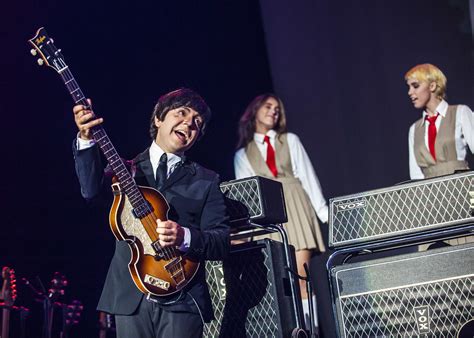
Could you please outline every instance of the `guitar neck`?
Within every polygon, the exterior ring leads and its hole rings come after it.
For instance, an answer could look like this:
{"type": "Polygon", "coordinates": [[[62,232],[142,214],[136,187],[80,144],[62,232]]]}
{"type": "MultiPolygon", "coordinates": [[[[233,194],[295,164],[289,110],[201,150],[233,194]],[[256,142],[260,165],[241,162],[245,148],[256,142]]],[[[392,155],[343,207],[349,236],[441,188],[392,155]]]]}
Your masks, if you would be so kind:
{"type": "MultiPolygon", "coordinates": [[[[146,201],[140,192],[133,178],[127,169],[125,164],[121,158],[110,140],[103,127],[100,125],[95,127],[91,130],[94,140],[97,143],[108,162],[129,199],[130,202],[137,216],[141,218],[147,215],[151,212],[146,201]]],[[[89,104],[73,75],[67,66],[59,72],[63,81],[76,104],[80,104],[89,107],[89,104]]]]}
{"type": "Polygon", "coordinates": [[[10,309],[5,308],[3,309],[2,310],[2,323],[1,336],[0,338],[8,338],[9,336],[9,332],[10,314],[10,309]]]}

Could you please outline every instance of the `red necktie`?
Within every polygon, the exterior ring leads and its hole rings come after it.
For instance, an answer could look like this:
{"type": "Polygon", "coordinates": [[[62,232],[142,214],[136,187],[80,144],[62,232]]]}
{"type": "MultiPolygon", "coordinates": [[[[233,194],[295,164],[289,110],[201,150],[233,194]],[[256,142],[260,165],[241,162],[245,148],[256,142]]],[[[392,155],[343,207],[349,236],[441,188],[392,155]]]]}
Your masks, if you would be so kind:
{"type": "Polygon", "coordinates": [[[435,142],[437,133],[436,124],[436,120],[439,114],[434,115],[436,116],[430,116],[432,117],[426,116],[425,119],[429,122],[428,133],[428,143],[430,152],[435,160],[436,160],[435,147],[435,142]]]}
{"type": "Polygon", "coordinates": [[[267,134],[264,138],[264,142],[267,143],[267,151],[266,162],[268,166],[274,177],[277,177],[278,173],[276,165],[275,156],[275,152],[270,142],[269,136],[267,134]]]}

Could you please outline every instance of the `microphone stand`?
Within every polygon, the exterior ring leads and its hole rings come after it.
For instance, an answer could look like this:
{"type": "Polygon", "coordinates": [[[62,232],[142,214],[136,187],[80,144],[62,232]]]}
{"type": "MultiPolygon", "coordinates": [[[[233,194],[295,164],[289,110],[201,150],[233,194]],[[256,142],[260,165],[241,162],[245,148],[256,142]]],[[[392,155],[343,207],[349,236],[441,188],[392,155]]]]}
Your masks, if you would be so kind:
{"type": "Polygon", "coordinates": [[[46,292],[46,290],[40,278],[37,275],[36,278],[41,288],[41,290],[36,289],[32,284],[27,278],[22,278],[23,283],[29,287],[37,298],[36,300],[43,303],[43,308],[44,314],[43,319],[42,334],[42,338],[51,338],[51,334],[53,318],[53,310],[52,312],[53,307],[49,296],[46,292]]]}

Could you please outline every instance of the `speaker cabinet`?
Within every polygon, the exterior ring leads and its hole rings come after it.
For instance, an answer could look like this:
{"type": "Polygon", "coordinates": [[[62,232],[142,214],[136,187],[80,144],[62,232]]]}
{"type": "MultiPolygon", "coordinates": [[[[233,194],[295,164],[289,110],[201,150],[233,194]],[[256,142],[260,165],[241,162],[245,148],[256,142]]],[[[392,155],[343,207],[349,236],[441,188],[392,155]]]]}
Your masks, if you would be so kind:
{"type": "Polygon", "coordinates": [[[250,177],[221,183],[220,188],[226,198],[226,203],[231,222],[241,223],[246,221],[250,218],[254,224],[255,223],[263,225],[287,222],[287,216],[283,190],[282,185],[280,182],[258,176],[250,177]]]}
{"type": "Polygon", "coordinates": [[[363,245],[395,238],[406,238],[413,237],[422,233],[439,231],[445,229],[462,226],[474,223],[474,215],[471,207],[470,192],[474,191],[474,171],[455,174],[415,181],[389,187],[330,199],[329,209],[329,248],[339,248],[363,245]]]}
{"type": "Polygon", "coordinates": [[[339,337],[455,337],[464,325],[474,318],[474,244],[455,246],[367,261],[341,265],[330,269],[331,286],[339,337]]]}
{"type": "MultiPolygon", "coordinates": [[[[292,330],[297,327],[296,311],[299,311],[301,318],[301,301],[295,301],[292,296],[290,282],[285,266],[286,265],[283,244],[267,239],[251,242],[234,246],[228,258],[224,261],[206,261],[207,280],[209,287],[215,315],[215,320],[204,325],[204,337],[290,337],[292,330]]],[[[294,265],[294,250],[292,246],[291,259],[294,265]]],[[[299,288],[297,292],[299,298],[299,288]]]]}

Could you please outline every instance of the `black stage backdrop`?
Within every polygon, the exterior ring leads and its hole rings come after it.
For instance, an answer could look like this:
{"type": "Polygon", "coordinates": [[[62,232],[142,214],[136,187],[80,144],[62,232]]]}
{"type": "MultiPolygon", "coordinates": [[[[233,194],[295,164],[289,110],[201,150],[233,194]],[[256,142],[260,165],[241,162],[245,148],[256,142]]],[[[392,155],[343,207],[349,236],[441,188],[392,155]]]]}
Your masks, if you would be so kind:
{"type": "MultiPolygon", "coordinates": [[[[341,1],[327,0],[290,2],[282,0],[261,0],[262,18],[274,88],[283,97],[288,113],[289,129],[298,134],[310,155],[327,198],[390,186],[409,179],[408,162],[408,129],[413,122],[421,117],[421,113],[413,108],[408,97],[404,74],[413,66],[420,63],[433,63],[442,69],[448,79],[448,102],[452,104],[464,103],[474,108],[474,53],[468,1],[426,0],[376,1],[341,1]]],[[[325,337],[334,335],[334,331],[324,265],[331,252],[314,257],[311,265],[316,286],[320,321],[325,337]]],[[[327,227],[323,227],[323,231],[327,239],[327,227]]]]}
{"type": "MultiPolygon", "coordinates": [[[[154,103],[159,95],[181,86],[194,88],[205,97],[215,114],[208,133],[189,154],[191,158],[220,173],[224,180],[233,179],[232,163],[238,117],[255,95],[274,90],[285,99],[290,129],[301,137],[318,173],[326,198],[390,185],[408,179],[407,133],[409,126],[421,114],[411,108],[402,74],[415,63],[426,62],[437,64],[448,75],[448,102],[468,104],[473,109],[473,53],[468,1],[309,1],[292,3],[283,1],[236,1],[178,2],[150,1],[133,3],[125,1],[105,2],[87,0],[76,2],[30,0],[0,5],[1,45],[0,74],[2,133],[0,264],[15,267],[18,276],[34,280],[38,275],[46,286],[54,271],[61,271],[70,279],[65,299],[80,299],[85,305],[84,319],[76,336],[96,335],[97,316],[94,310],[113,250],[113,237],[107,226],[107,214],[102,210],[87,208],[81,197],[74,173],[71,146],[76,133],[71,110],[71,100],[58,75],[51,69],[39,68],[27,42],[39,27],[45,26],[63,52],[70,67],[87,96],[93,99],[95,109],[105,117],[107,132],[123,157],[130,158],[149,145],[148,120],[154,103]]],[[[313,266],[321,303],[325,336],[333,336],[324,270],[325,254],[315,258],[313,266]]],[[[30,290],[20,285],[18,304],[31,307],[29,336],[39,336],[41,304],[33,302],[30,290]]]]}

